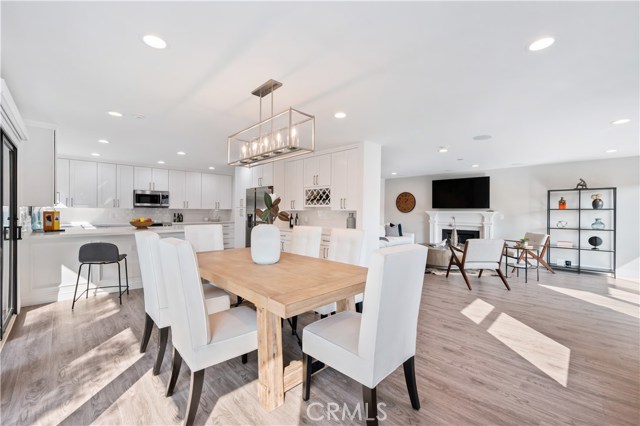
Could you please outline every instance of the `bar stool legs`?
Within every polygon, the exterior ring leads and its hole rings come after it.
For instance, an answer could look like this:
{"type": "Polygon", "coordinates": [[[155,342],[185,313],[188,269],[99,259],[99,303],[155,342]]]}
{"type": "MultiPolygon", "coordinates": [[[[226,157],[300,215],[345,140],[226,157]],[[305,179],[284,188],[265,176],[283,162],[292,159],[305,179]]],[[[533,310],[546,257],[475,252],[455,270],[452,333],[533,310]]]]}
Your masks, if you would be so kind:
{"type": "MultiPolygon", "coordinates": [[[[116,263],[118,267],[118,288],[119,302],[122,306],[122,295],[125,290],[128,296],[129,292],[128,267],[127,260],[128,259],[124,258],[125,266],[125,284],[126,286],[124,291],[122,290],[121,273],[121,267],[120,262],[112,262],[104,263],[106,262],[94,263],[81,263],[78,270],[72,305],[72,312],[75,306],[75,302],[85,293],[85,298],[88,299],[89,290],[91,277],[91,273],[92,265],[96,264],[99,265],[104,265],[114,263],[116,263]],[[77,293],[78,287],[82,269],[84,265],[88,265],[88,272],[86,288],[78,297],[77,293]]],[[[110,288],[116,286],[105,286],[104,288],[110,288]]]]}

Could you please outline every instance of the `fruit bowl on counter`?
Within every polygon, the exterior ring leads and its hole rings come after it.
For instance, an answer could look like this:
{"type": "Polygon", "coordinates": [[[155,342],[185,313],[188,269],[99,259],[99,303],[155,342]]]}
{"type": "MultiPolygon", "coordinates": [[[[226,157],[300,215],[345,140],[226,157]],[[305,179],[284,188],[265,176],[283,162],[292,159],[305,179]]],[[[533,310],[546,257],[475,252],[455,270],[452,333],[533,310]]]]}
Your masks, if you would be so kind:
{"type": "Polygon", "coordinates": [[[139,218],[130,221],[130,224],[139,229],[146,229],[153,224],[153,220],[150,218],[139,218]]]}

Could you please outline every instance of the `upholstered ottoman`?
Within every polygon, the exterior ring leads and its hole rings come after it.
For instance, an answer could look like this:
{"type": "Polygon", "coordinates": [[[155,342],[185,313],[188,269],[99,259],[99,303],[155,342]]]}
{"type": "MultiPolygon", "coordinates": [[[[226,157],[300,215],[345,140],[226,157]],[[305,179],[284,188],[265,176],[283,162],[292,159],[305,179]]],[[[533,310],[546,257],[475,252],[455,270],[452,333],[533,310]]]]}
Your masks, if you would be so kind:
{"type": "Polygon", "coordinates": [[[429,246],[428,254],[427,259],[427,267],[443,268],[447,268],[451,257],[451,253],[448,247],[444,248],[440,247],[433,247],[429,246]]]}

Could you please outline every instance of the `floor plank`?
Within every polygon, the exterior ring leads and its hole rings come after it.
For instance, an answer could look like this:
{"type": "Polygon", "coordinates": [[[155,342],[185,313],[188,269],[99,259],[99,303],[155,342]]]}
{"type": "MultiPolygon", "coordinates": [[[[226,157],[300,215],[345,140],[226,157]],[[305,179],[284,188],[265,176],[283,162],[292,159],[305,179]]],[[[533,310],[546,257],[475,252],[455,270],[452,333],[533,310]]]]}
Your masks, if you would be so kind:
{"type": "MultiPolygon", "coordinates": [[[[512,292],[508,292],[495,276],[471,277],[474,290],[469,292],[458,274],[448,278],[426,274],[419,320],[416,362],[417,380],[422,407],[419,412],[411,409],[401,368],[378,386],[378,396],[387,418],[382,424],[397,425],[548,425],[569,424],[592,425],[638,425],[640,413],[639,329],[640,301],[638,284],[599,276],[564,273],[553,275],[541,271],[540,283],[511,277],[512,292]],[[558,354],[568,354],[568,364],[558,354]]],[[[154,329],[147,353],[139,354],[138,349],[144,321],[143,297],[140,289],[123,298],[122,307],[113,295],[99,295],[79,300],[73,313],[68,301],[24,308],[17,318],[13,330],[1,353],[0,418],[2,424],[28,425],[32,424],[165,425],[181,424],[188,398],[189,370],[184,366],[172,398],[163,397],[169,374],[171,344],[159,376],[151,375],[158,335],[154,329]]],[[[326,403],[346,404],[351,413],[361,401],[361,387],[329,367],[314,375],[310,401],[302,402],[300,385],[287,392],[284,405],[269,414],[260,408],[257,392],[257,353],[252,353],[244,366],[238,358],[206,370],[204,388],[196,423],[214,425],[259,425],[364,424],[337,411],[338,418],[327,418],[326,403]]],[[[301,357],[301,352],[287,325],[283,331],[285,364],[301,357]]],[[[300,315],[299,328],[319,318],[315,314],[300,315]]]]}

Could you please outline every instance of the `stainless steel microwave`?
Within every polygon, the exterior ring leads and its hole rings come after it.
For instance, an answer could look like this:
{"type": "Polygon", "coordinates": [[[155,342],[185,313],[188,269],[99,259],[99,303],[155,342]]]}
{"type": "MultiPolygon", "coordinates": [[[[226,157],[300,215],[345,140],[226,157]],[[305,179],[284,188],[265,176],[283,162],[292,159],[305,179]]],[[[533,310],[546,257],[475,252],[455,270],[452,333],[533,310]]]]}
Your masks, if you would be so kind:
{"type": "Polygon", "coordinates": [[[134,190],[133,195],[133,207],[169,208],[169,192],[167,191],[134,190]]]}

